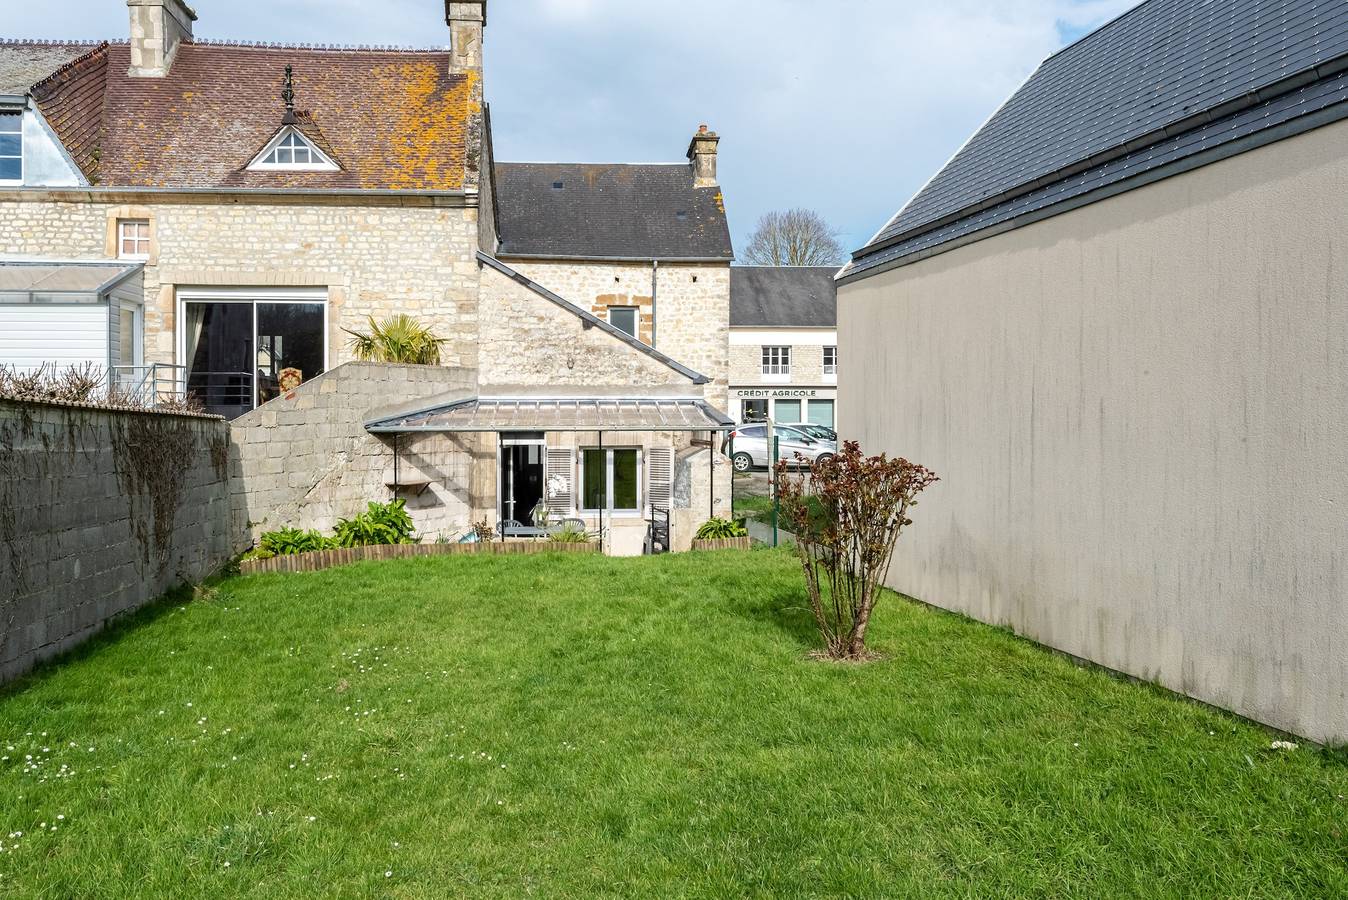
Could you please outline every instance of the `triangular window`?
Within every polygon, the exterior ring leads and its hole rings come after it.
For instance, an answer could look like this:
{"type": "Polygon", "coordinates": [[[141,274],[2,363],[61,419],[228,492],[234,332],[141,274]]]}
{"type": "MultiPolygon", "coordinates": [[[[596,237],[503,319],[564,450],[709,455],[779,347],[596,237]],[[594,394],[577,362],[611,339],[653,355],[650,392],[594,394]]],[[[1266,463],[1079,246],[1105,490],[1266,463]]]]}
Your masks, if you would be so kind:
{"type": "Polygon", "coordinates": [[[276,170],[324,172],[341,170],[332,160],[302,133],[293,127],[287,126],[276,136],[249,166],[249,170],[276,170]]]}

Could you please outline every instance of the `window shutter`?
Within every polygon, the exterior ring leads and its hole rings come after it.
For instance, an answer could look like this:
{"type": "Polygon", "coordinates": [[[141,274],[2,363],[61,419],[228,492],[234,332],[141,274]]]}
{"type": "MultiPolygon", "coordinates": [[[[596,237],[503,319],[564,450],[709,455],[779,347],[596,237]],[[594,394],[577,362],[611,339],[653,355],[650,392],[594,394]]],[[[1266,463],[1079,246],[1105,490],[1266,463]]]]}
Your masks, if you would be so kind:
{"type": "Polygon", "coordinates": [[[550,448],[546,448],[545,483],[545,491],[549,511],[553,516],[570,517],[574,512],[574,482],[575,474],[574,451],[570,448],[550,448]]]}
{"type": "Polygon", "coordinates": [[[669,511],[671,507],[673,470],[673,448],[653,448],[647,451],[648,465],[648,496],[652,510],[669,511]]]}

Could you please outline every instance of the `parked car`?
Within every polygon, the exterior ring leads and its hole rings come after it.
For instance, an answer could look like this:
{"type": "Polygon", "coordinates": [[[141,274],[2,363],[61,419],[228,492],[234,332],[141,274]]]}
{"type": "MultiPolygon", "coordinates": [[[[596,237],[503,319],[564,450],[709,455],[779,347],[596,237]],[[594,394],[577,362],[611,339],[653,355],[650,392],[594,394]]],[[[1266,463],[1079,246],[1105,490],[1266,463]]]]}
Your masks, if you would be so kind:
{"type": "Polygon", "coordinates": [[[837,444],[837,434],[834,429],[826,426],[810,423],[782,423],[777,427],[784,427],[794,429],[816,439],[834,444],[835,448],[837,444]]]}
{"type": "MultiPolygon", "coordinates": [[[[736,472],[746,472],[755,467],[769,467],[772,461],[772,452],[767,440],[767,425],[758,424],[741,426],[731,434],[730,450],[732,463],[736,472]]],[[[818,440],[792,427],[776,426],[774,432],[779,441],[778,446],[779,459],[795,464],[797,453],[808,462],[836,455],[836,446],[829,442],[818,440]]]]}

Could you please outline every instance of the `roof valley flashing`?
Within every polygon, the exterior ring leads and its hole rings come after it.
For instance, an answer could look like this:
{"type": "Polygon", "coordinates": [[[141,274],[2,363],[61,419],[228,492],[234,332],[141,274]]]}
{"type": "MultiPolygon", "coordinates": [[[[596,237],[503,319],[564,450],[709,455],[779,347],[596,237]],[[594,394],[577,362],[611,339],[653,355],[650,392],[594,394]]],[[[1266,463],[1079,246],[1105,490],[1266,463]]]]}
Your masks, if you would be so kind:
{"type": "Polygon", "coordinates": [[[1265,0],[1234,0],[1219,6],[1197,0],[1149,0],[1049,58],[942,169],[843,270],[839,281],[848,282],[903,265],[1279,140],[1348,116],[1348,4],[1323,9],[1315,0],[1276,0],[1273,11],[1265,0]]]}

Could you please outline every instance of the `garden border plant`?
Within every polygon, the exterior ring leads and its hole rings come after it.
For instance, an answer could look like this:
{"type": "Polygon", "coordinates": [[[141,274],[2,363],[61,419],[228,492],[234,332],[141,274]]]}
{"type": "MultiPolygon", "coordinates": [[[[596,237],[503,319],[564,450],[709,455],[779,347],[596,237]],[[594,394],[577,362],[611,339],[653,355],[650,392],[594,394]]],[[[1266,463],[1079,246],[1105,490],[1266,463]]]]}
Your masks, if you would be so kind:
{"type": "Polygon", "coordinates": [[[917,504],[916,496],[939,480],[934,471],[900,458],[891,459],[884,455],[865,457],[856,441],[848,441],[837,455],[818,459],[805,468],[801,456],[793,462],[803,470],[793,475],[787,460],[780,461],[774,474],[783,515],[796,537],[796,552],[801,561],[812,613],[824,643],[823,658],[835,660],[864,661],[875,657],[865,646],[867,629],[889,571],[893,550],[904,527],[913,524],[907,513],[917,504]]]}

